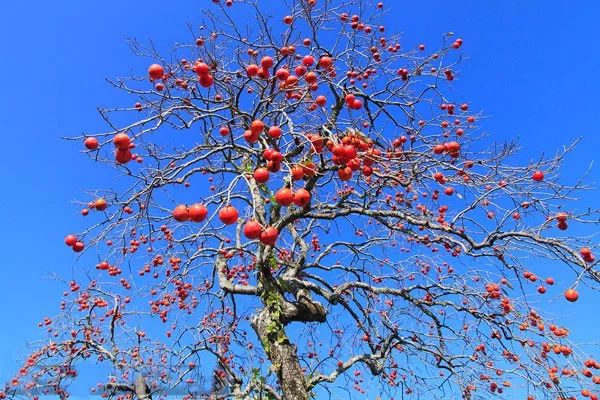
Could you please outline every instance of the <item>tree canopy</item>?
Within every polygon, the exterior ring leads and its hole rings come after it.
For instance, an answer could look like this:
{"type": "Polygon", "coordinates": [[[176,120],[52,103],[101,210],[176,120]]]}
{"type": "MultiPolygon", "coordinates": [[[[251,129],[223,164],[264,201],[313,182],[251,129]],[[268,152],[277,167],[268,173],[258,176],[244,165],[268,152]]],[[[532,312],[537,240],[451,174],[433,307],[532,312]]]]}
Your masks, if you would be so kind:
{"type": "Polygon", "coordinates": [[[42,321],[49,338],[39,343],[0,397],[54,393],[64,398],[82,365],[101,364],[96,390],[107,397],[138,398],[162,397],[177,389],[187,398],[258,399],[360,398],[375,385],[382,399],[437,398],[488,399],[493,396],[508,398],[524,392],[531,398],[597,398],[593,390],[600,364],[569,343],[569,328],[552,324],[536,306],[555,282],[539,264],[548,263],[572,270],[573,284],[564,294],[565,301],[577,302],[579,284],[597,285],[599,278],[592,239],[570,235],[569,224],[598,224],[598,213],[578,203],[577,193],[589,189],[584,178],[568,183],[560,175],[561,164],[575,144],[525,164],[514,163],[518,143],[497,143],[478,129],[482,114],[451,87],[459,75],[464,41],[450,32],[443,35],[439,48],[407,43],[378,23],[387,6],[371,1],[298,0],[281,3],[288,15],[281,20],[266,15],[257,1],[212,1],[203,9],[203,22],[191,43],[178,45],[170,55],[159,54],[152,45],[131,42],[135,53],[150,59],[148,71],[108,81],[132,102],[99,110],[107,130],[77,136],[90,160],[114,166],[121,174],[112,187],[89,191],[82,211],[92,221],[87,229],[64,237],[74,252],[97,252],[98,265],[82,266],[81,279],[68,283],[60,314],[42,321]],[[208,378],[213,383],[210,395],[194,387],[208,378]],[[245,21],[231,10],[242,7],[245,21]]]}

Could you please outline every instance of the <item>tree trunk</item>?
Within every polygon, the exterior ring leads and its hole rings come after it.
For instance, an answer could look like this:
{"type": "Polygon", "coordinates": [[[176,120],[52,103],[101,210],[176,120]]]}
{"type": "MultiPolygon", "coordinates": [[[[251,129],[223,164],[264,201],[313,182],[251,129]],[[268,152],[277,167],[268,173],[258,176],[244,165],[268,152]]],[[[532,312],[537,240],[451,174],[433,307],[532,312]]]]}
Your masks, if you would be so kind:
{"type": "Polygon", "coordinates": [[[283,392],[283,398],[287,400],[309,400],[309,393],[304,375],[298,359],[296,346],[292,344],[286,334],[282,320],[283,315],[275,302],[284,300],[280,298],[275,301],[274,297],[280,297],[275,295],[268,299],[263,310],[253,318],[252,325],[258,336],[277,376],[278,382],[283,392]]]}

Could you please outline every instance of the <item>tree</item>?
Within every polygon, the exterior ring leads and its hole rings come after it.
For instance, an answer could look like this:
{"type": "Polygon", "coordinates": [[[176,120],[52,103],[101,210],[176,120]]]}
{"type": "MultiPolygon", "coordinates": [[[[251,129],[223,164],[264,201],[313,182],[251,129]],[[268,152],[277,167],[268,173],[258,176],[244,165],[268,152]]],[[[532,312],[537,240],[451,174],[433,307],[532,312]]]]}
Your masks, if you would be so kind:
{"type": "Polygon", "coordinates": [[[194,45],[180,46],[166,59],[151,47],[133,41],[134,52],[151,58],[148,74],[110,82],[132,98],[132,105],[100,110],[108,131],[79,136],[92,160],[114,166],[122,173],[113,188],[93,191],[83,214],[94,220],[87,229],[64,240],[76,252],[98,252],[96,269],[69,284],[59,315],[42,321],[50,337],[35,349],[2,395],[57,393],[64,399],[79,365],[99,364],[106,376],[95,388],[106,396],[147,398],[163,396],[171,390],[187,390],[186,398],[307,400],[312,396],[359,397],[377,382],[381,398],[442,398],[485,399],[526,390],[530,397],[575,398],[577,392],[594,399],[589,385],[600,381],[592,372],[600,363],[580,355],[568,340],[568,329],[551,324],[531,303],[555,284],[537,265],[542,262],[572,269],[575,279],[564,294],[567,301],[577,301],[579,283],[597,284],[599,278],[591,240],[569,235],[568,224],[598,224],[598,213],[577,204],[577,193],[588,188],[583,179],[569,185],[558,178],[561,161],[575,146],[568,146],[554,156],[514,166],[517,143],[495,144],[477,130],[481,116],[466,102],[443,94],[457,77],[463,41],[447,33],[439,50],[404,44],[376,21],[385,11],[382,3],[334,0],[294,0],[287,7],[288,16],[270,18],[252,1],[215,1],[207,7],[194,45]],[[212,394],[191,389],[215,366],[212,394]]]}

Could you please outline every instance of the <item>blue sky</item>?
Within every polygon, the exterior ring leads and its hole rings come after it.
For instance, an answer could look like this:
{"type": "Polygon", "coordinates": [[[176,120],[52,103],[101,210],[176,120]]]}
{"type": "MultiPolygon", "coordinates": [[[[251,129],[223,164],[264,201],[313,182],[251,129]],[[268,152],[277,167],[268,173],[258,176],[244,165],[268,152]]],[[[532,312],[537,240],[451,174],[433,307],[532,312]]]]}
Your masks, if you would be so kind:
{"type": "MultiPolygon", "coordinates": [[[[15,1],[5,3],[0,17],[3,93],[0,98],[1,136],[0,178],[3,185],[0,211],[3,278],[0,282],[0,311],[5,323],[0,342],[0,382],[8,379],[16,368],[15,359],[24,356],[25,341],[39,337],[37,322],[56,311],[63,287],[47,277],[54,271],[68,279],[76,266],[72,252],[62,244],[64,234],[81,229],[85,222],[79,215],[79,207],[71,203],[86,188],[107,186],[115,172],[96,167],[80,154],[80,143],[61,141],[60,137],[103,128],[95,106],[114,104],[116,95],[103,78],[143,72],[149,62],[135,57],[128,48],[125,38],[151,39],[165,52],[172,43],[191,39],[186,22],[197,23],[200,8],[211,4],[209,0],[166,2],[154,0],[85,2],[76,0],[62,0],[60,4],[38,0],[33,2],[15,1]]],[[[600,12],[600,3],[593,1],[512,1],[496,2],[470,1],[452,2],[437,0],[410,2],[386,0],[395,12],[386,17],[387,30],[404,32],[404,42],[408,45],[423,43],[436,46],[444,32],[453,31],[464,40],[463,53],[469,57],[461,66],[461,77],[455,86],[457,94],[490,116],[481,126],[498,140],[521,138],[523,162],[543,152],[550,153],[578,137],[584,138],[582,144],[566,163],[565,175],[578,175],[595,159],[600,147],[600,115],[597,96],[600,88],[596,74],[600,67],[597,42],[600,32],[596,19],[600,12]]],[[[600,316],[594,312],[600,300],[600,295],[584,291],[576,307],[559,300],[551,303],[552,311],[570,322],[574,341],[587,342],[596,340],[598,334],[590,328],[600,325],[600,316]]],[[[597,192],[582,198],[582,204],[600,208],[597,192]]],[[[592,170],[591,180],[600,181],[600,166],[592,170]]]]}

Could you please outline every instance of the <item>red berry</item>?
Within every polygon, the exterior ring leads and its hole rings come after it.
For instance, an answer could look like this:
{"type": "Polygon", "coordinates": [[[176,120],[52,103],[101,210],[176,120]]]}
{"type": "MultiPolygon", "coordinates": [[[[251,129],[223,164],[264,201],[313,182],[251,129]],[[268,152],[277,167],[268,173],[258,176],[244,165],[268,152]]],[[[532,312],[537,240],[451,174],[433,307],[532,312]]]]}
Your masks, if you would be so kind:
{"type": "Polygon", "coordinates": [[[175,220],[179,222],[184,222],[189,220],[190,218],[189,211],[186,205],[179,205],[172,211],[172,215],[175,220]]]}

